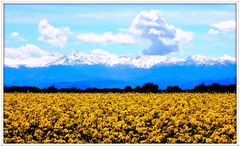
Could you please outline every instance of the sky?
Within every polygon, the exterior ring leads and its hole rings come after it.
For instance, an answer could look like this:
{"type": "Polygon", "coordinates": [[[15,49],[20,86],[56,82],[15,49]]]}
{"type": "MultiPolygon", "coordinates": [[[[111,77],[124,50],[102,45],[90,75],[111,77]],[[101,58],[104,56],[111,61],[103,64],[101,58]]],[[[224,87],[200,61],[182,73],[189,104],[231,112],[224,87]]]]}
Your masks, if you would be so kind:
{"type": "Polygon", "coordinates": [[[220,57],[235,58],[236,54],[236,6],[232,4],[156,4],[152,5],[148,4],[115,4],[117,5],[103,4],[94,5],[86,4],[78,4],[72,5],[68,4],[33,4],[4,4],[4,32],[5,64],[16,66],[20,63],[26,65],[30,64],[30,62],[39,62],[33,66],[43,65],[39,63],[48,63],[53,61],[62,56],[68,55],[74,52],[84,53],[87,55],[100,54],[106,56],[128,56],[132,57],[141,56],[167,56],[173,58],[184,58],[197,55],[213,57],[220,57]]]}

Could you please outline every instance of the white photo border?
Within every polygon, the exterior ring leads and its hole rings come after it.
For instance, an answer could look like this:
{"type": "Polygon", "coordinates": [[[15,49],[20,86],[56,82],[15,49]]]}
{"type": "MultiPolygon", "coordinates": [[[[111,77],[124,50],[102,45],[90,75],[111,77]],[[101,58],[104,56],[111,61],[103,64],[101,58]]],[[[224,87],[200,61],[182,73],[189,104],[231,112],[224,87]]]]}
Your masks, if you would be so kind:
{"type": "Polygon", "coordinates": [[[235,54],[236,59],[237,83],[237,94],[236,92],[237,104],[237,144],[148,144],[143,146],[178,146],[176,145],[185,146],[214,146],[218,145],[223,146],[240,146],[240,128],[239,130],[240,122],[240,115],[239,117],[240,109],[239,111],[240,103],[240,81],[239,77],[240,71],[240,58],[239,60],[240,52],[239,42],[240,40],[239,25],[240,5],[239,7],[240,0],[200,0],[202,1],[196,0],[148,0],[120,0],[122,1],[116,0],[68,0],[70,1],[64,0],[35,0],[37,1],[29,0],[1,0],[0,12],[1,22],[0,32],[1,36],[0,35],[1,47],[1,52],[0,64],[1,68],[0,77],[1,77],[0,81],[1,87],[0,85],[1,99],[0,103],[1,109],[1,113],[0,121],[1,119],[0,134],[1,146],[57,146],[73,146],[77,145],[82,146],[91,146],[95,145],[102,146],[113,146],[117,145],[124,146],[141,146],[144,144],[103,144],[81,144],[83,145],[77,144],[4,144],[3,139],[4,135],[3,134],[3,117],[4,119],[3,113],[4,109],[3,108],[4,89],[3,85],[4,79],[3,80],[4,74],[4,19],[4,4],[91,4],[146,4],[235,4],[236,6],[236,56],[235,54]]]}

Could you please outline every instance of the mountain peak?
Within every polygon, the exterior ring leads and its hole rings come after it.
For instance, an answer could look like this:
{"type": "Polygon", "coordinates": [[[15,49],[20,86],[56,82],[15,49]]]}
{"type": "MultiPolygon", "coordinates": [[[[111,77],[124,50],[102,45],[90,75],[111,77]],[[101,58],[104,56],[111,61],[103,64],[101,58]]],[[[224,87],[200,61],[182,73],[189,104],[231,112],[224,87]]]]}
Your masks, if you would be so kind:
{"type": "Polygon", "coordinates": [[[102,64],[107,66],[122,65],[129,65],[138,68],[150,68],[156,65],[212,65],[230,63],[235,63],[235,58],[226,55],[219,57],[214,57],[199,55],[190,56],[184,59],[185,58],[177,58],[166,56],[151,56],[147,55],[139,56],[120,56],[103,51],[95,50],[89,53],[77,52],[73,52],[68,55],[64,56],[60,58],[54,63],[52,64],[63,65],[75,65],[88,64],[86,65],[102,64]]]}
{"type": "Polygon", "coordinates": [[[111,66],[124,65],[130,66],[136,68],[150,68],[154,66],[159,66],[159,65],[163,66],[174,65],[195,65],[199,66],[200,65],[209,66],[221,64],[221,65],[226,64],[231,64],[236,62],[236,58],[225,55],[219,57],[215,57],[199,55],[190,56],[186,58],[179,58],[167,56],[153,55],[130,56],[126,55],[118,55],[97,49],[96,49],[89,52],[78,52],[76,51],[71,53],[67,55],[49,56],[46,58],[40,58],[34,59],[34,63],[38,61],[40,64],[32,65],[30,61],[25,60],[21,62],[17,62],[18,64],[10,62],[9,58],[5,58],[5,65],[10,67],[14,67],[16,68],[20,66],[33,67],[45,67],[53,65],[69,65],[73,66],[78,65],[96,65],[98,64],[113,67],[111,66]],[[45,60],[41,63],[40,60],[45,60]]]}
{"type": "Polygon", "coordinates": [[[199,55],[195,55],[193,56],[189,56],[188,59],[187,57],[185,62],[188,63],[192,63],[198,65],[214,65],[218,64],[233,63],[235,62],[235,58],[233,58],[227,55],[225,55],[218,57],[214,57],[199,55]]]}

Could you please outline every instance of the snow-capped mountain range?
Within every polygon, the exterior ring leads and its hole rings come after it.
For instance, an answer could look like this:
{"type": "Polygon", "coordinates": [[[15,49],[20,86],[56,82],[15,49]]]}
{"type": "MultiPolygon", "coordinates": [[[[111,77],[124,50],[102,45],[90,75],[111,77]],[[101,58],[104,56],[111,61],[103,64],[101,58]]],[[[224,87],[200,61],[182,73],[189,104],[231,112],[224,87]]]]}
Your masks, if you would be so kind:
{"type": "Polygon", "coordinates": [[[53,85],[59,88],[71,87],[86,88],[90,87],[107,88],[123,88],[127,85],[133,86],[142,85],[147,82],[153,82],[160,85],[160,88],[165,88],[169,85],[178,85],[184,88],[193,88],[195,85],[203,83],[208,84],[216,82],[220,84],[232,84],[236,83],[236,67],[235,58],[226,55],[219,57],[212,57],[199,55],[186,58],[175,58],[167,56],[146,56],[146,55],[134,57],[128,56],[120,56],[99,50],[95,50],[88,53],[78,52],[74,52],[65,56],[51,56],[50,60],[43,60],[49,62],[34,62],[37,60],[33,60],[21,62],[13,62],[16,63],[13,67],[6,64],[11,62],[5,62],[6,65],[4,69],[4,86],[16,86],[21,85],[28,86],[47,87],[53,85]]]}
{"type": "Polygon", "coordinates": [[[55,61],[49,64],[52,65],[80,65],[84,64],[91,65],[102,64],[107,66],[122,65],[129,65],[138,68],[150,68],[156,65],[214,65],[218,64],[235,63],[235,58],[226,55],[219,57],[212,57],[200,55],[190,56],[187,58],[177,58],[166,56],[148,56],[146,55],[134,57],[128,56],[118,56],[114,54],[102,53],[96,54],[98,53],[93,52],[88,54],[80,52],[74,52],[70,54],[59,58],[55,61]]]}
{"type": "Polygon", "coordinates": [[[153,55],[149,55],[133,56],[125,55],[125,56],[113,54],[99,49],[95,49],[88,52],[73,52],[69,54],[65,55],[53,54],[45,53],[39,57],[35,57],[13,56],[9,56],[13,54],[7,52],[5,58],[4,57],[5,62],[5,66],[10,67],[18,68],[19,66],[32,67],[45,67],[57,65],[69,65],[73,66],[78,65],[99,65],[97,64],[104,65],[110,67],[118,65],[126,65],[131,67],[140,68],[150,68],[157,65],[211,65],[231,63],[235,63],[235,58],[225,55],[218,57],[214,57],[199,55],[190,56],[186,58],[179,58],[167,56],[153,55]]]}

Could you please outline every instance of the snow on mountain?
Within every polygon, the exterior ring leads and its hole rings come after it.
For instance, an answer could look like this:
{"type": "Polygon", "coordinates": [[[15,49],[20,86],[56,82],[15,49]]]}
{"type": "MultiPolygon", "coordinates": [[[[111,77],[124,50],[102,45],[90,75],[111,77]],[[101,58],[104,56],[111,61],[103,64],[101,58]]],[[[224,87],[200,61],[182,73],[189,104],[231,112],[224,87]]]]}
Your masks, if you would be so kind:
{"type": "Polygon", "coordinates": [[[191,56],[185,59],[183,58],[177,58],[166,56],[149,56],[147,55],[134,57],[126,56],[120,56],[103,51],[99,50],[95,50],[89,53],[78,52],[74,52],[66,56],[63,56],[53,63],[51,64],[58,65],[78,65],[85,64],[89,65],[102,64],[107,66],[122,65],[129,65],[138,68],[150,68],[154,66],[155,65],[170,65],[174,64],[183,65],[212,65],[230,63],[234,63],[236,59],[227,55],[226,55],[219,57],[214,57],[199,55],[191,56]]]}
{"type": "Polygon", "coordinates": [[[214,57],[199,55],[191,56],[187,58],[178,58],[166,56],[152,56],[148,55],[136,56],[122,56],[110,53],[99,49],[96,49],[89,52],[73,52],[67,55],[51,56],[51,61],[49,56],[44,56],[40,58],[27,58],[23,60],[14,58],[14,59],[9,58],[5,57],[5,66],[17,68],[20,66],[33,67],[47,67],[53,65],[72,65],[70,66],[79,65],[95,65],[99,64],[111,67],[117,65],[126,65],[137,68],[150,68],[157,65],[163,65],[161,66],[170,65],[211,65],[231,63],[235,63],[235,58],[230,56],[226,55],[219,57],[214,57]]]}
{"type": "Polygon", "coordinates": [[[173,64],[185,61],[183,59],[173,58],[166,56],[139,56],[135,57],[125,56],[119,56],[112,54],[98,54],[92,53],[88,54],[79,52],[75,52],[65,56],[61,57],[61,58],[54,63],[54,64],[61,65],[71,65],[86,64],[90,65],[99,64],[103,64],[108,66],[121,65],[130,65],[134,67],[141,68],[149,68],[157,64],[173,64]]]}
{"type": "Polygon", "coordinates": [[[191,56],[186,59],[185,63],[194,63],[198,65],[214,65],[218,64],[233,63],[235,62],[235,58],[231,57],[227,55],[224,55],[220,57],[212,57],[200,55],[194,55],[196,56],[191,56]]]}

